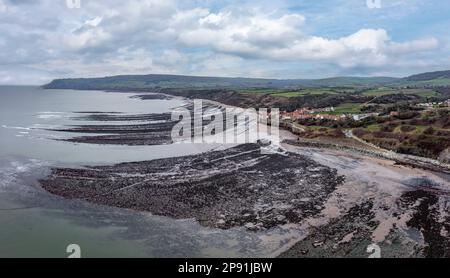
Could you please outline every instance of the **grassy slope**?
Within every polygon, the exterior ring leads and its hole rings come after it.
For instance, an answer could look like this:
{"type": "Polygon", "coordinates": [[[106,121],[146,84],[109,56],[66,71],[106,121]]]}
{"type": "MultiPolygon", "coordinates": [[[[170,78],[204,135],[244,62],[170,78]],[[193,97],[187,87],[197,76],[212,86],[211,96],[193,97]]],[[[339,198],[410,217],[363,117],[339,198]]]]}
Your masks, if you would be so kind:
{"type": "Polygon", "coordinates": [[[450,146],[450,127],[448,123],[449,111],[446,115],[426,112],[421,115],[413,119],[405,120],[396,120],[394,119],[382,124],[373,124],[361,129],[361,138],[384,148],[399,152],[434,158],[438,158],[439,154],[450,146]],[[429,132],[430,127],[434,130],[429,132]]]}
{"type": "Polygon", "coordinates": [[[337,94],[336,92],[328,89],[322,89],[308,88],[310,89],[299,90],[301,91],[286,92],[276,93],[272,94],[275,96],[288,97],[301,97],[307,95],[319,95],[330,94],[332,95],[337,94]]]}
{"type": "Polygon", "coordinates": [[[361,112],[361,110],[362,104],[358,103],[344,103],[336,107],[334,112],[330,112],[330,114],[356,114],[361,112]]]}

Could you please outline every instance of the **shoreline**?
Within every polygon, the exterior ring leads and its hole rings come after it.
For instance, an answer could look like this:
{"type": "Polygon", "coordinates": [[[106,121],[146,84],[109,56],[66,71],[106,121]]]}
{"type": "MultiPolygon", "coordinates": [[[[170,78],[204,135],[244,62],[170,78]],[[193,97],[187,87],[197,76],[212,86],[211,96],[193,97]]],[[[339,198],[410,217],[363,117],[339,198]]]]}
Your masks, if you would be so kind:
{"type": "MultiPolygon", "coordinates": [[[[345,138],[334,138],[330,141],[323,138],[316,140],[299,137],[296,133],[292,131],[292,127],[286,127],[280,123],[280,131],[283,130],[290,133],[291,136],[285,136],[288,138],[281,138],[281,141],[286,140],[292,140],[291,137],[300,138],[304,141],[298,143],[313,146],[317,146],[321,148],[327,148],[347,150],[351,152],[358,152],[364,155],[379,157],[394,161],[399,164],[406,165],[436,172],[442,172],[446,174],[450,174],[450,165],[430,158],[416,156],[398,153],[381,148],[364,141],[358,138],[352,134],[351,130],[347,131],[351,134],[346,134],[346,138],[351,140],[345,140],[345,138]]],[[[224,103],[211,99],[201,99],[204,101],[218,106],[236,108],[237,106],[224,103]]],[[[185,96],[184,99],[191,99],[191,96],[185,96]]],[[[166,95],[171,96],[171,94],[167,94],[166,95]]]]}
{"type": "MultiPolygon", "coordinates": [[[[449,237],[436,232],[433,227],[446,228],[439,219],[450,219],[445,210],[450,184],[447,176],[439,177],[434,173],[406,165],[376,154],[376,149],[350,138],[338,138],[340,144],[329,142],[303,142],[296,146],[295,135],[287,130],[281,130],[280,134],[288,151],[288,157],[277,154],[270,155],[271,159],[266,156],[247,153],[245,145],[215,152],[206,152],[198,155],[121,164],[83,169],[54,168],[51,176],[41,182],[47,192],[70,199],[75,198],[98,204],[141,211],[149,211],[176,219],[194,218],[204,226],[228,230],[233,227],[243,227],[250,231],[256,231],[291,225],[310,231],[292,241],[279,257],[349,256],[364,257],[367,245],[375,241],[383,246],[389,256],[427,256],[427,244],[435,244],[437,239],[444,243],[444,247],[433,245],[431,249],[441,256],[450,257],[449,237]],[[422,234],[423,242],[414,240],[409,234],[417,230],[422,234]],[[293,193],[300,194],[294,203],[290,202],[293,193]],[[409,242],[407,247],[397,244],[399,240],[409,242]],[[324,171],[338,171],[333,174],[318,174],[324,171]],[[309,187],[304,184],[305,179],[317,179],[306,183],[309,187]],[[329,182],[335,182],[331,187],[324,186],[329,182]],[[424,215],[423,211],[435,211],[424,215]],[[425,203],[420,208],[416,203],[425,203]],[[227,187],[231,184],[239,187],[227,187]]],[[[205,102],[218,103],[206,99],[205,102]]],[[[228,105],[219,103],[222,108],[228,105]]]]}
{"type": "MultiPolygon", "coordinates": [[[[281,138],[281,141],[288,140],[292,143],[312,147],[326,148],[347,150],[351,152],[358,152],[364,155],[379,157],[394,161],[399,164],[406,165],[436,172],[442,172],[446,174],[450,174],[450,165],[436,160],[424,157],[402,154],[391,151],[375,146],[356,137],[349,130],[350,134],[349,136],[346,132],[346,138],[350,139],[351,141],[340,138],[333,138],[331,141],[326,138],[318,138],[318,140],[302,138],[292,131],[292,127],[286,127],[280,123],[280,131],[283,130],[291,134],[285,138],[281,138]],[[292,142],[293,138],[301,138],[303,141],[292,142]]],[[[143,94],[134,96],[143,100],[149,99],[160,98],[164,99],[171,98],[178,98],[189,101],[193,99],[191,95],[175,93],[170,90],[166,91],[165,90],[152,92],[150,91],[128,91],[126,90],[118,89],[116,90],[108,90],[104,92],[123,93],[130,93],[143,94]]],[[[229,104],[224,103],[214,99],[205,99],[201,98],[202,101],[216,107],[225,108],[244,108],[229,104]]],[[[82,138],[81,142],[87,138],[82,138]]],[[[167,144],[167,140],[162,141],[167,144]]],[[[194,94],[194,97],[199,95],[194,94]]],[[[95,144],[96,140],[93,141],[95,144]]]]}

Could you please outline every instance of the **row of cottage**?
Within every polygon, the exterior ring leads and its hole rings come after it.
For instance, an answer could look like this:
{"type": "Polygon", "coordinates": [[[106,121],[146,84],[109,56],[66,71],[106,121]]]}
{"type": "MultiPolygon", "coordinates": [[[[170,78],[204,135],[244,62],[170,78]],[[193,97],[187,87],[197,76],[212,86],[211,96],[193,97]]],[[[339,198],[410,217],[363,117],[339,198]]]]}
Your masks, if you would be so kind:
{"type": "MultiPolygon", "coordinates": [[[[291,120],[306,119],[322,119],[335,120],[335,121],[348,119],[350,118],[356,121],[362,120],[368,117],[377,116],[381,115],[378,113],[352,114],[329,114],[335,111],[334,107],[329,107],[327,108],[316,109],[308,108],[300,108],[292,112],[285,111],[281,112],[281,119],[287,121],[291,120]]],[[[450,107],[450,99],[442,102],[422,103],[418,104],[418,106],[431,108],[438,106],[445,106],[450,107]]],[[[398,116],[399,112],[394,111],[389,114],[389,116],[398,116]]]]}
{"type": "Polygon", "coordinates": [[[359,121],[365,118],[372,116],[378,116],[378,113],[356,114],[331,114],[326,112],[333,112],[336,110],[332,107],[328,108],[318,109],[305,108],[301,108],[296,110],[292,112],[281,112],[281,119],[284,120],[312,119],[318,119],[320,120],[325,119],[338,121],[339,120],[344,120],[350,118],[356,121],[359,121]]]}
{"type": "Polygon", "coordinates": [[[432,108],[442,106],[450,107],[450,99],[447,100],[442,102],[437,102],[421,103],[417,105],[421,107],[432,108]]]}

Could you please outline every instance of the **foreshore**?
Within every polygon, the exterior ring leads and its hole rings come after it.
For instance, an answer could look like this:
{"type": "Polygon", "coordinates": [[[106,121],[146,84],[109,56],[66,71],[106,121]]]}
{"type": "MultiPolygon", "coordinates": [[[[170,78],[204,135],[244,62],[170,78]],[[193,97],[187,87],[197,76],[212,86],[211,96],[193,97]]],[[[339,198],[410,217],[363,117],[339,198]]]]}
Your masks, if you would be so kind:
{"type": "Polygon", "coordinates": [[[105,167],[91,167],[84,169],[71,169],[55,168],[49,178],[41,181],[42,187],[51,193],[70,199],[82,199],[93,203],[150,212],[157,215],[172,217],[178,219],[194,218],[205,226],[223,229],[243,226],[251,230],[269,229],[280,225],[296,223],[307,216],[311,216],[319,212],[328,196],[343,180],[332,168],[324,167],[301,155],[262,154],[259,144],[245,144],[229,149],[185,157],[121,164],[105,167]]]}
{"type": "Polygon", "coordinates": [[[450,165],[438,162],[430,159],[406,155],[395,153],[391,151],[378,149],[362,144],[355,140],[351,139],[346,139],[340,138],[336,139],[326,138],[309,139],[303,138],[299,138],[296,140],[285,140],[284,143],[301,147],[305,147],[329,149],[341,150],[353,153],[358,153],[361,155],[382,158],[394,161],[398,164],[409,166],[415,168],[419,168],[436,172],[441,172],[446,174],[450,174],[450,165]]]}
{"type": "MultiPolygon", "coordinates": [[[[278,227],[298,226],[308,232],[292,241],[290,245],[277,255],[284,257],[367,257],[366,247],[372,243],[382,246],[384,257],[425,257],[429,256],[450,257],[450,219],[449,214],[450,178],[445,172],[399,161],[380,155],[377,149],[350,138],[303,140],[283,130],[281,136],[286,153],[263,154],[258,144],[247,144],[191,156],[120,164],[100,167],[66,168],[54,168],[49,176],[41,181],[42,187],[51,193],[69,199],[81,199],[92,203],[149,212],[178,219],[194,218],[204,226],[219,229],[242,227],[253,232],[268,230],[278,227]]],[[[96,130],[113,131],[118,127],[96,126],[96,130]]],[[[111,115],[95,115],[106,121],[120,116],[111,115]]],[[[87,126],[80,126],[84,131],[89,131],[87,126]]],[[[126,137],[134,133],[124,131],[126,137]]],[[[125,139],[121,144],[127,144],[129,139],[125,139]]],[[[137,132],[133,135],[139,137],[141,133],[137,132]]],[[[141,128],[141,124],[134,127],[141,128]]]]}
{"type": "Polygon", "coordinates": [[[343,175],[346,180],[330,196],[323,211],[315,217],[304,221],[310,231],[309,235],[302,239],[290,249],[280,256],[284,257],[368,257],[365,248],[375,242],[383,251],[383,257],[448,257],[450,248],[449,228],[450,176],[445,174],[397,164],[393,161],[346,150],[304,147],[283,144],[287,150],[305,155],[319,163],[338,170],[338,174],[343,175]]]}

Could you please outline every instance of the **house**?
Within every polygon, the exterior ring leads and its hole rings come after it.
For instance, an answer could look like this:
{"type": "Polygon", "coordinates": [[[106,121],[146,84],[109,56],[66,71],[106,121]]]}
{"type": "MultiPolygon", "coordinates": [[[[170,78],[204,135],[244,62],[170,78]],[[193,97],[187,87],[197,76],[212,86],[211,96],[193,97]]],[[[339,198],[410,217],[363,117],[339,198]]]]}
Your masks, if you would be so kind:
{"type": "Polygon", "coordinates": [[[336,121],[344,119],[348,116],[344,115],[341,115],[329,114],[316,114],[314,118],[319,119],[325,119],[332,120],[336,121]]]}
{"type": "Polygon", "coordinates": [[[431,109],[435,107],[442,106],[449,106],[449,100],[442,102],[436,102],[422,103],[416,104],[420,107],[424,107],[428,109],[431,109]]]}
{"type": "Polygon", "coordinates": [[[298,109],[292,112],[285,112],[287,111],[281,112],[281,118],[284,120],[292,120],[299,119],[310,118],[312,117],[311,113],[312,113],[310,109],[308,108],[300,108],[302,109],[298,109]]]}
{"type": "Polygon", "coordinates": [[[366,118],[370,117],[374,117],[379,116],[379,113],[367,113],[365,114],[356,114],[352,115],[353,120],[358,121],[360,121],[366,118]]]}

